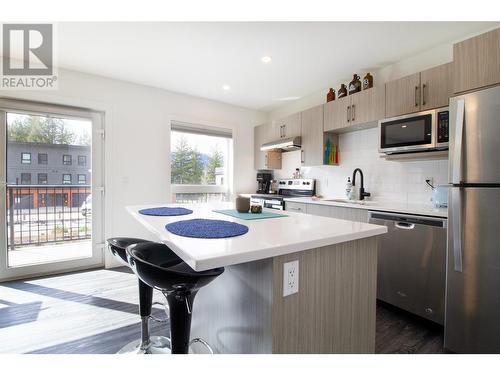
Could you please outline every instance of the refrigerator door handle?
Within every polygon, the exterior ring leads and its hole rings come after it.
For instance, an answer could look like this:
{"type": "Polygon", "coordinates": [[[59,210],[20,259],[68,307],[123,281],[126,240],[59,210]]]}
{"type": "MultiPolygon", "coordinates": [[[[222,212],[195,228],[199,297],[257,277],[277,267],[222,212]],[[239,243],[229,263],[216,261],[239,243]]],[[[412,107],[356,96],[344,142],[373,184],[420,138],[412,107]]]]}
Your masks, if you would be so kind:
{"type": "Polygon", "coordinates": [[[453,248],[454,268],[455,272],[463,272],[462,253],[462,232],[461,234],[462,226],[462,219],[461,192],[461,188],[459,187],[457,188],[452,188],[452,244],[453,248]]]}
{"type": "Polygon", "coordinates": [[[457,184],[461,183],[462,177],[462,153],[463,135],[464,121],[465,103],[464,99],[458,99],[457,102],[457,108],[455,128],[455,134],[453,156],[454,157],[452,175],[452,183],[457,184]]]}

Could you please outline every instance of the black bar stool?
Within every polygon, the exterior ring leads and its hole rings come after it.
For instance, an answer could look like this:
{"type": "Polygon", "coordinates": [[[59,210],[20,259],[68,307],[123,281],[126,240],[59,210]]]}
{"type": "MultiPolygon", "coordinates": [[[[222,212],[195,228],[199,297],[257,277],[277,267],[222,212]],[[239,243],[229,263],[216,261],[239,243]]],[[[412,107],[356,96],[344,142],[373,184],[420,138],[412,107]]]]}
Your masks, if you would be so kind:
{"type": "MultiPolygon", "coordinates": [[[[138,279],[139,289],[139,310],[141,318],[141,338],[133,341],[124,346],[118,353],[123,354],[131,353],[142,354],[164,354],[170,352],[170,342],[169,338],[161,336],[154,336],[150,337],[149,328],[149,319],[159,320],[152,316],[153,294],[153,288],[138,279]]],[[[133,244],[151,242],[143,239],[123,237],[116,237],[107,240],[109,249],[113,256],[122,263],[130,267],[127,261],[126,248],[133,244]]],[[[169,320],[161,320],[165,322],[169,320]]]]}
{"type": "Polygon", "coordinates": [[[161,290],[167,298],[170,313],[171,343],[171,354],[188,354],[189,346],[192,342],[199,342],[207,346],[212,353],[211,348],[203,340],[198,338],[190,341],[191,318],[194,299],[198,290],[207,285],[224,272],[224,268],[220,268],[199,272],[194,271],[165,245],[158,243],[137,243],[126,248],[128,261],[134,271],[143,282],[152,287],[161,290]]]}

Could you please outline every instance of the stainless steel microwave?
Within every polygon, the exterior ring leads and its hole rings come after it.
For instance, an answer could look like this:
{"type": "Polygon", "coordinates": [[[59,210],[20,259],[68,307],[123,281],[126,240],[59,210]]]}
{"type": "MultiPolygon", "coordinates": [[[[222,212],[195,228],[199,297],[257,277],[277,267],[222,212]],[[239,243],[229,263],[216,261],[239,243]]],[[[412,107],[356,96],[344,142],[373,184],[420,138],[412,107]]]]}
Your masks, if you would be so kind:
{"type": "Polygon", "coordinates": [[[379,151],[386,154],[416,152],[448,149],[449,133],[449,112],[448,107],[426,111],[386,119],[378,121],[379,137],[379,151]]]}

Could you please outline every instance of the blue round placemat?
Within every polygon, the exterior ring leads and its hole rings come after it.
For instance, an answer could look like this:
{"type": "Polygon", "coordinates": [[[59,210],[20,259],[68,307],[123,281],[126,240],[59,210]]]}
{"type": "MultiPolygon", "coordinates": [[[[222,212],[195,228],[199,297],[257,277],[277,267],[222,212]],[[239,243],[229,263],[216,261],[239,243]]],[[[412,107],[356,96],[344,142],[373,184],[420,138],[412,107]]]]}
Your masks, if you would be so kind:
{"type": "Polygon", "coordinates": [[[247,226],[232,222],[222,220],[200,219],[192,219],[190,220],[184,220],[168,224],[164,227],[170,232],[180,236],[196,238],[222,238],[233,237],[245,234],[249,230],[247,226]]]}
{"type": "Polygon", "coordinates": [[[180,207],[154,207],[156,208],[151,208],[143,209],[139,210],[139,213],[143,215],[156,216],[176,216],[187,215],[193,213],[193,211],[192,210],[180,207]]]}

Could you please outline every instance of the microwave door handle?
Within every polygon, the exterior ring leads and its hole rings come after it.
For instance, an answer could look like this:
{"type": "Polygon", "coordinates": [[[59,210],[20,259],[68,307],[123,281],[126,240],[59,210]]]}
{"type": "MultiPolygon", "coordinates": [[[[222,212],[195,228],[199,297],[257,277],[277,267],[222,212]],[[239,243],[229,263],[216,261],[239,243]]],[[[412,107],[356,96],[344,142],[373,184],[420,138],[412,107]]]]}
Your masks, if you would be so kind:
{"type": "Polygon", "coordinates": [[[459,99],[457,102],[457,107],[455,129],[455,134],[453,155],[452,180],[452,184],[457,184],[461,183],[462,179],[462,157],[463,139],[464,121],[465,103],[464,99],[459,99]]]}

